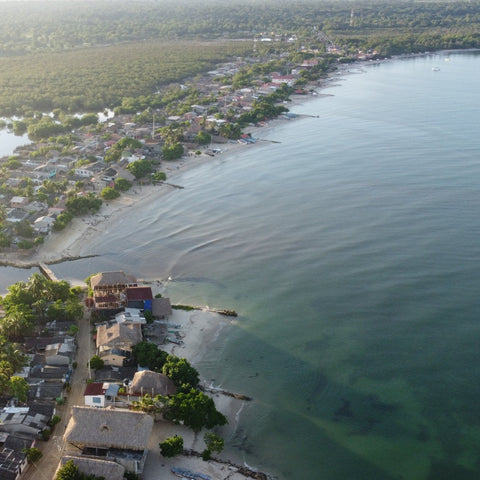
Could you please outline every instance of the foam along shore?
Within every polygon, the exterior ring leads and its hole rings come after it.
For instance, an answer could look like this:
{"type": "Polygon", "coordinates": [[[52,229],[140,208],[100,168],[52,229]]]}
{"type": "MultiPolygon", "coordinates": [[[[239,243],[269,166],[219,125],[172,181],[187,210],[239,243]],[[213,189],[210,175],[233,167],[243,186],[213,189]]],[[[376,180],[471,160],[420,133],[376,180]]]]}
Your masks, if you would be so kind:
{"type": "MultiPolygon", "coordinates": [[[[230,450],[227,445],[225,452],[215,456],[221,458],[220,462],[212,460],[207,462],[194,455],[182,455],[171,458],[161,457],[158,444],[176,434],[183,438],[185,450],[192,450],[196,452],[202,452],[205,448],[203,437],[203,432],[196,434],[188,428],[161,420],[155,423],[152,432],[149,442],[149,452],[143,475],[144,480],[154,480],[158,478],[175,478],[170,468],[179,468],[206,475],[212,480],[244,480],[248,478],[267,478],[261,473],[255,474],[255,470],[245,466],[239,451],[230,450]]],[[[172,314],[168,321],[168,330],[179,333],[181,343],[168,342],[160,347],[164,350],[181,358],[185,358],[195,367],[197,363],[201,361],[224,329],[232,328],[232,319],[218,313],[205,310],[195,310],[187,311],[174,309],[172,314]]],[[[219,393],[210,394],[215,402],[217,409],[227,417],[228,424],[215,431],[225,439],[226,444],[235,437],[241,413],[249,406],[250,402],[219,393]]],[[[207,381],[201,379],[201,385],[206,385],[207,381]]]]}
{"type": "MultiPolygon", "coordinates": [[[[125,192],[117,199],[103,203],[100,211],[93,215],[76,217],[62,231],[49,233],[42,245],[33,250],[29,250],[16,253],[0,254],[0,264],[19,267],[28,267],[42,263],[50,264],[80,258],[84,256],[91,256],[93,250],[85,247],[93,242],[94,237],[101,235],[122,215],[134,215],[134,210],[150,203],[176,189],[176,177],[185,172],[215,159],[207,154],[184,156],[180,160],[163,162],[162,169],[167,175],[167,181],[156,185],[136,186],[125,192]]],[[[219,145],[220,155],[226,155],[246,146],[233,142],[219,145]]]]}
{"type": "MultiPolygon", "coordinates": [[[[29,267],[36,264],[43,263],[50,264],[68,260],[72,260],[86,256],[91,256],[92,252],[91,245],[93,238],[108,230],[111,224],[122,215],[126,215],[129,211],[146,205],[175,189],[177,176],[208,162],[214,161],[219,155],[223,158],[239,149],[248,148],[254,148],[254,144],[243,144],[233,141],[221,144],[211,144],[207,150],[218,152],[213,156],[206,154],[185,156],[178,160],[162,162],[162,169],[167,175],[167,181],[158,185],[136,186],[125,192],[117,199],[104,203],[99,212],[91,216],[76,217],[66,227],[63,231],[50,233],[46,238],[43,244],[31,251],[23,251],[16,254],[0,254],[0,264],[21,267],[29,267]]],[[[251,126],[244,130],[259,142],[270,141],[268,137],[270,132],[278,125],[289,120],[279,117],[269,121],[265,126],[251,126]]],[[[319,97],[316,95],[297,95],[286,105],[291,109],[297,105],[305,103],[319,97]]],[[[323,84],[316,87],[320,88],[327,86],[323,84]]]]}

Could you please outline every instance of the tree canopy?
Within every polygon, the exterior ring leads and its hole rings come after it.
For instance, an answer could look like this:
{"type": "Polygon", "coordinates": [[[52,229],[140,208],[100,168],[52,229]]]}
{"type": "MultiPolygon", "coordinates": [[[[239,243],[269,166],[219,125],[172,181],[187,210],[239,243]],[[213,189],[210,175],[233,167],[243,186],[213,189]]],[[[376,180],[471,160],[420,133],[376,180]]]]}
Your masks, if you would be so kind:
{"type": "Polygon", "coordinates": [[[73,460],[69,460],[58,470],[54,480],[103,480],[105,477],[98,477],[91,474],[86,474],[80,471],[78,467],[75,464],[73,460]]]}
{"type": "Polygon", "coordinates": [[[21,401],[25,401],[27,397],[28,385],[24,379],[14,374],[26,365],[27,358],[21,351],[17,342],[22,341],[25,335],[33,333],[37,326],[43,327],[45,320],[64,319],[74,321],[78,320],[83,314],[83,307],[77,294],[66,281],[52,281],[38,273],[34,273],[27,282],[21,281],[7,287],[7,294],[0,299],[5,315],[0,321],[0,393],[15,396],[21,401]]]}
{"type": "MultiPolygon", "coordinates": [[[[480,44],[480,4],[479,0],[447,2],[394,2],[382,0],[348,2],[343,0],[279,2],[268,0],[259,3],[254,0],[223,2],[219,0],[180,2],[165,0],[161,2],[118,0],[113,11],[110,4],[103,2],[53,2],[41,1],[28,2],[29,15],[25,15],[25,2],[0,2],[0,114],[8,116],[34,111],[49,112],[56,109],[71,113],[100,111],[108,107],[139,114],[153,104],[169,103],[159,92],[164,91],[173,83],[213,69],[216,64],[241,56],[256,55],[261,58],[263,54],[280,49],[298,53],[302,47],[324,54],[333,44],[349,52],[374,49],[382,55],[421,52],[443,49],[478,48],[480,44]],[[272,42],[258,42],[266,35],[272,42]]],[[[58,123],[45,117],[39,124],[30,126],[18,122],[13,126],[18,133],[29,128],[32,137],[42,137],[51,133],[65,131],[78,120],[58,123]]],[[[249,83],[252,72],[242,71],[234,76],[233,83],[237,88],[249,83]]],[[[96,121],[94,117],[86,117],[85,124],[96,121]]]]}
{"type": "Polygon", "coordinates": [[[197,432],[204,428],[211,429],[216,426],[221,426],[226,424],[227,420],[225,416],[216,410],[213,399],[197,389],[192,389],[186,393],[178,393],[169,399],[164,411],[164,417],[170,420],[180,422],[189,427],[194,431],[197,432]]]}
{"type": "Polygon", "coordinates": [[[197,387],[199,382],[199,376],[197,370],[193,367],[190,364],[185,358],[180,358],[169,354],[162,368],[162,373],[172,379],[176,386],[184,390],[197,387]]]}
{"type": "Polygon", "coordinates": [[[161,455],[168,458],[173,457],[182,453],[183,449],[183,438],[179,436],[175,435],[168,438],[163,442],[159,443],[160,451],[161,455]]]}

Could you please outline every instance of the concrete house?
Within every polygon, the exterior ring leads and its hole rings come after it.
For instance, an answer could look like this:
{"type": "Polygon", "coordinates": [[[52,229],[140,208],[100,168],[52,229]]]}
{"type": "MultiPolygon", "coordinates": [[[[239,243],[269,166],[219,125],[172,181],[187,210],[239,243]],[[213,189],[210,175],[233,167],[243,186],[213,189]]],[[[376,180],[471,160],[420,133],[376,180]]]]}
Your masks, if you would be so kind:
{"type": "Polygon", "coordinates": [[[68,366],[72,361],[75,350],[75,346],[73,342],[64,342],[62,343],[58,343],[47,345],[45,351],[45,361],[46,365],[54,365],[58,366],[61,365],[68,366]]]}
{"type": "Polygon", "coordinates": [[[103,408],[112,404],[113,404],[118,393],[120,385],[116,384],[106,383],[97,383],[95,382],[87,384],[85,389],[84,396],[85,406],[100,408],[103,408]]]}
{"type": "Polygon", "coordinates": [[[27,407],[5,407],[0,413],[0,432],[5,432],[22,435],[29,435],[37,438],[41,432],[46,429],[49,420],[50,420],[49,416],[39,412],[33,408],[27,407]]]}
{"type": "Polygon", "coordinates": [[[145,317],[142,313],[140,309],[136,308],[126,308],[125,311],[119,313],[115,315],[115,321],[118,323],[136,323],[141,325],[145,325],[147,323],[145,317]]]}
{"type": "Polygon", "coordinates": [[[10,201],[10,207],[13,208],[23,208],[27,206],[29,202],[28,198],[27,197],[19,196],[14,196],[10,201]]]}
{"type": "Polygon", "coordinates": [[[97,353],[102,359],[106,365],[123,366],[131,356],[133,346],[142,341],[142,336],[141,325],[137,323],[130,323],[124,322],[122,323],[105,324],[98,326],[96,339],[97,353]]]}
{"type": "Polygon", "coordinates": [[[5,480],[18,480],[27,466],[27,456],[22,450],[30,448],[35,445],[35,440],[33,436],[4,432],[0,432],[0,479],[5,480]]]}
{"type": "Polygon", "coordinates": [[[50,232],[56,219],[50,216],[41,216],[36,219],[33,224],[34,231],[38,233],[46,233],[50,232]]]}

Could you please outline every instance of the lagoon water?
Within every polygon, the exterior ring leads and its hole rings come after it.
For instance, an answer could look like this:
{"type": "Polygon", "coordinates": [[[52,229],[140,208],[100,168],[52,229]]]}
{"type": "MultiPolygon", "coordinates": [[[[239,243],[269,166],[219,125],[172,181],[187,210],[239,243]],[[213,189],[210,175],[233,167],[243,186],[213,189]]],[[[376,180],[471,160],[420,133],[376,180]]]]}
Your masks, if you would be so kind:
{"type": "MultiPolygon", "coordinates": [[[[293,112],[316,116],[281,122],[264,136],[281,143],[262,142],[213,161],[174,179],[186,189],[174,191],[140,212],[134,211],[86,248],[100,257],[52,266],[58,276],[77,281],[96,271],[123,269],[143,278],[167,279],[166,292],[175,303],[199,304],[238,310],[240,317],[213,342],[207,356],[197,366],[204,378],[227,389],[251,395],[255,400],[242,411],[235,437],[228,439],[229,447],[240,448],[245,462],[271,472],[283,480],[391,480],[480,479],[479,339],[480,335],[480,136],[478,132],[480,54],[467,52],[407,58],[355,69],[321,92],[328,94],[294,108],[293,112]]],[[[11,270],[1,270],[2,284],[8,284],[11,270]]]]}

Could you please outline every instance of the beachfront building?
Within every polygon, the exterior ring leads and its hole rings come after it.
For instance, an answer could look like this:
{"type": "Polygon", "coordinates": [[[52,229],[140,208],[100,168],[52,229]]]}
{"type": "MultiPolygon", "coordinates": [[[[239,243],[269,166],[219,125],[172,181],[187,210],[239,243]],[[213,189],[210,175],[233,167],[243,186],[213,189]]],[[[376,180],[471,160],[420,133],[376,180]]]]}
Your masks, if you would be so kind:
{"type": "Polygon", "coordinates": [[[153,397],[157,395],[168,396],[175,395],[177,391],[177,388],[171,379],[165,375],[149,370],[143,370],[135,373],[132,381],[129,386],[129,394],[133,396],[138,396],[142,397],[147,394],[153,397]]]}
{"type": "Polygon", "coordinates": [[[90,278],[90,286],[93,292],[93,300],[94,308],[98,311],[102,311],[106,313],[116,313],[124,308],[126,301],[126,288],[137,286],[137,282],[134,276],[129,275],[122,271],[116,272],[105,272],[96,274],[90,278]]]}
{"type": "Polygon", "coordinates": [[[97,330],[96,339],[97,355],[103,360],[105,365],[114,366],[121,366],[125,365],[132,354],[132,347],[143,340],[141,328],[141,324],[137,323],[130,323],[124,322],[122,323],[103,324],[98,326],[97,330]]]}
{"type": "Polygon", "coordinates": [[[154,319],[167,320],[172,314],[172,309],[170,299],[167,297],[162,297],[158,298],[154,298],[152,301],[152,314],[154,319]]]}
{"type": "Polygon", "coordinates": [[[153,418],[144,413],[125,410],[109,409],[103,409],[88,407],[74,406],[63,438],[67,444],[67,448],[79,457],[97,458],[118,463],[128,471],[138,474],[142,474],[148,451],[148,441],[153,425],[153,418]],[[81,455],[77,455],[80,450],[81,455]]]}
{"type": "Polygon", "coordinates": [[[151,287],[147,286],[137,286],[135,287],[128,287],[126,290],[127,307],[132,308],[140,309],[151,310],[151,306],[153,298],[151,287]]]}
{"type": "Polygon", "coordinates": [[[56,219],[50,216],[39,216],[34,222],[33,227],[36,233],[45,234],[50,232],[56,219]]]}

